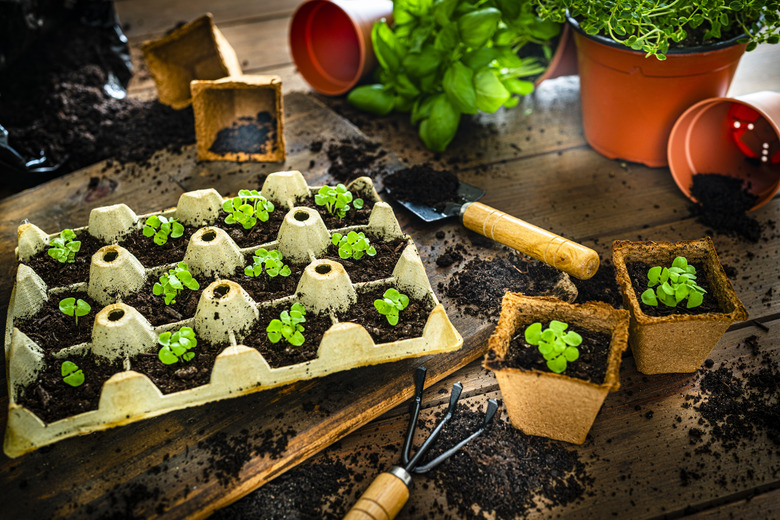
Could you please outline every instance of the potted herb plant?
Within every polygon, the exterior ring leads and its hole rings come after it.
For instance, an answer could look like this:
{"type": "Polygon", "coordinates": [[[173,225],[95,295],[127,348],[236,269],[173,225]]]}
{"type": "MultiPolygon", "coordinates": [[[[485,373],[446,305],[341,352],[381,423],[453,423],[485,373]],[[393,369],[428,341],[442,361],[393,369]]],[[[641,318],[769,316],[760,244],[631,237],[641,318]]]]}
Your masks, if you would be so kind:
{"type": "Polygon", "coordinates": [[[665,3],[643,0],[627,3],[616,3],[575,0],[536,0],[539,15],[546,20],[562,22],[567,20],[573,28],[578,55],[583,122],[586,140],[598,152],[608,157],[640,162],[652,167],[665,166],[667,162],[667,141],[674,122],[688,107],[704,99],[725,95],[744,51],[753,49],[760,43],[777,43],[780,38],[780,3],[776,0],[760,0],[752,2],[733,0],[680,1],[665,3]]]}
{"type": "Polygon", "coordinates": [[[486,368],[494,371],[512,424],[526,434],[542,436],[578,444],[583,444],[608,392],[619,389],[619,371],[622,353],[627,348],[629,316],[626,310],[617,310],[602,302],[570,304],[551,297],[531,297],[516,293],[505,293],[499,323],[489,341],[489,349],[484,362],[486,368]]]}

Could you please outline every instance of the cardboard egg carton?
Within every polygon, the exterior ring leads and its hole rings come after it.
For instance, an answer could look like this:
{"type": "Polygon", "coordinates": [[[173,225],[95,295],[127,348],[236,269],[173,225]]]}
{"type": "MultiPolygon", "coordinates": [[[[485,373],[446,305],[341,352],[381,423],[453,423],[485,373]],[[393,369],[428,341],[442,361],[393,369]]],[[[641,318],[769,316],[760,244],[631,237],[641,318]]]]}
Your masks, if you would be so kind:
{"type": "Polygon", "coordinates": [[[348,188],[370,194],[374,205],[367,225],[337,229],[341,233],[360,230],[387,241],[402,237],[408,242],[390,278],[354,284],[340,263],[323,258],[335,229],[327,229],[317,210],[295,206],[300,199],[314,194],[318,188],[310,188],[299,171],[270,174],[260,192],[286,214],[275,241],[240,249],[225,231],[210,224],[216,224],[224,198],[213,188],[184,193],[175,208],[157,213],[200,228],[191,236],[184,259],[195,277],[216,277],[201,294],[194,317],[155,327],[122,299],[142,288],[148,277],[157,277],[175,264],[146,268],[128,251],[115,242],[141,227],[149,215],[138,216],[124,204],[94,209],[84,230],[108,244],[92,256],[89,281],[62,288],[51,288],[25,263],[59,234],[48,235],[32,224],[20,225],[17,257],[20,263],[8,311],[5,348],[9,389],[9,415],[3,451],[12,458],[67,437],[93,432],[221,399],[233,397],[362,366],[456,350],[462,346],[462,339],[433,293],[423,265],[411,238],[403,234],[390,206],[379,199],[369,177],[357,178],[348,188]],[[87,352],[102,360],[121,361],[125,370],[115,374],[103,385],[98,409],[46,423],[17,402],[21,388],[35,381],[44,367],[44,350],[16,327],[14,322],[36,314],[48,299],[66,291],[84,291],[103,307],[97,309],[90,341],[77,345],[60,345],[54,357],[87,352]],[[273,369],[256,349],[242,345],[245,335],[257,322],[260,307],[304,303],[308,315],[326,314],[333,323],[322,339],[314,360],[273,369]],[[157,353],[159,333],[191,326],[199,339],[214,344],[230,344],[217,357],[208,384],[164,395],[147,376],[132,370],[131,357],[139,353],[157,353]],[[395,287],[409,296],[434,304],[421,337],[376,345],[366,330],[358,324],[338,321],[337,316],[356,302],[356,289],[374,287],[395,287]],[[294,295],[271,301],[254,301],[237,282],[220,279],[251,261],[252,253],[260,247],[281,250],[286,262],[307,263],[294,295]]]}

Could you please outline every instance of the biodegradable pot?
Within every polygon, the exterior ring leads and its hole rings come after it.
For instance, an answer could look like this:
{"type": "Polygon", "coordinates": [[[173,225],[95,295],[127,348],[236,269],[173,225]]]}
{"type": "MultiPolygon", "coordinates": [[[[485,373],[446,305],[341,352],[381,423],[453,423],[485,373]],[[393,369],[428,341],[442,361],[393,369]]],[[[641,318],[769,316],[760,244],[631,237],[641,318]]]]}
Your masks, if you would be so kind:
{"type": "Polygon", "coordinates": [[[718,258],[712,240],[708,237],[699,240],[675,242],[641,242],[613,241],[613,262],[624,305],[631,312],[630,343],[637,369],[644,374],[695,372],[704,362],[731,323],[748,319],[748,314],[732,287],[718,258]],[[661,317],[647,316],[640,307],[640,297],[634,289],[627,268],[627,264],[640,261],[652,266],[670,266],[676,256],[684,256],[689,262],[703,264],[705,273],[696,273],[699,277],[706,276],[711,290],[705,297],[716,297],[722,312],[695,315],[677,314],[661,317]]]}
{"type": "Polygon", "coordinates": [[[510,420],[514,426],[527,434],[547,437],[576,444],[583,444],[608,392],[619,389],[619,370],[623,351],[627,348],[629,316],[626,310],[617,310],[602,302],[572,304],[550,297],[531,297],[516,293],[506,293],[502,301],[501,315],[495,331],[489,341],[489,348],[484,367],[495,372],[510,420]],[[526,326],[538,321],[545,323],[553,319],[569,323],[572,329],[584,329],[609,334],[611,339],[605,380],[599,384],[559,374],[531,369],[506,367],[503,363],[512,338],[523,331],[526,326]]]}
{"type": "Polygon", "coordinates": [[[754,209],[766,204],[780,188],[780,92],[762,91],[732,98],[717,98],[707,99],[692,106],[682,114],[673,127],[668,143],[668,157],[670,170],[677,185],[684,194],[696,203],[690,192],[693,175],[718,173],[742,179],[752,193],[758,197],[754,209]]]}
{"type": "Polygon", "coordinates": [[[577,49],[583,123],[586,141],[599,153],[613,159],[617,158],[646,164],[651,167],[667,166],[667,142],[675,121],[690,106],[704,99],[725,95],[728,89],[746,45],[736,43],[736,38],[708,47],[699,47],[682,50],[670,49],[664,62],[653,57],[645,58],[645,52],[636,51],[603,36],[585,34],[574,19],[570,18],[577,49]]]}

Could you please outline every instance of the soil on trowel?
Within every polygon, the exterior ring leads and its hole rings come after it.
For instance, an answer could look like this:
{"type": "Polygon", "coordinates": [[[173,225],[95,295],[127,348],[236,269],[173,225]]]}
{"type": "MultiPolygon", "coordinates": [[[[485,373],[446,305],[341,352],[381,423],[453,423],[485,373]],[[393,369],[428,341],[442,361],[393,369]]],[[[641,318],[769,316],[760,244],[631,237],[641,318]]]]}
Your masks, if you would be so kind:
{"type": "Polygon", "coordinates": [[[76,240],[81,242],[80,250],[75,254],[73,263],[63,263],[48,254],[49,246],[43,249],[26,262],[46,284],[48,288],[68,286],[76,283],[88,281],[92,255],[107,244],[91,235],[87,231],[83,230],[76,233],[76,240]]]}
{"type": "Polygon", "coordinates": [[[191,350],[195,355],[191,360],[186,362],[181,360],[173,364],[167,365],[160,361],[157,350],[149,353],[140,353],[130,359],[130,369],[147,375],[163,394],[167,394],[198,387],[209,383],[216,358],[228,345],[214,346],[199,339],[197,346],[191,350]]]}
{"type": "Polygon", "coordinates": [[[373,257],[365,254],[358,260],[339,258],[338,247],[331,243],[326,253],[325,258],[342,264],[353,283],[364,282],[384,279],[392,276],[395,267],[408,243],[405,239],[399,238],[386,242],[367,235],[371,245],[376,249],[377,253],[373,257]]]}
{"type": "Polygon", "coordinates": [[[762,225],[755,219],[746,214],[756,203],[759,197],[749,192],[749,186],[744,186],[741,179],[719,174],[694,174],[690,189],[691,195],[699,201],[691,207],[692,213],[697,216],[698,221],[720,233],[735,236],[750,242],[756,242],[760,239],[762,232],[762,225]]]}
{"type": "Polygon", "coordinates": [[[219,154],[236,153],[259,154],[271,153],[277,150],[277,120],[268,111],[259,111],[255,117],[241,117],[229,127],[221,129],[218,133],[209,151],[219,154]]]}
{"type": "Polygon", "coordinates": [[[457,200],[459,182],[457,176],[450,172],[437,170],[427,164],[414,166],[397,171],[384,178],[384,184],[385,188],[395,200],[432,207],[440,211],[444,208],[445,202],[453,202],[457,200]]]}
{"type": "Polygon", "coordinates": [[[648,278],[647,273],[652,266],[641,262],[633,262],[626,265],[632,284],[642,312],[649,316],[658,317],[681,314],[696,315],[708,313],[718,313],[723,312],[717,299],[711,290],[706,270],[702,264],[691,262],[690,264],[696,268],[696,283],[706,291],[704,295],[703,303],[697,307],[687,308],[686,303],[682,302],[675,307],[670,307],[660,302],[657,306],[646,305],[641,299],[641,294],[648,289],[648,278]]]}
{"type": "Polygon", "coordinates": [[[14,326],[24,333],[42,349],[48,352],[56,352],[63,348],[91,341],[92,328],[95,316],[103,307],[90,298],[86,293],[67,292],[50,296],[41,309],[34,315],[27,319],[14,322],[14,326]],[[59,308],[59,301],[70,297],[81,299],[91,306],[91,311],[86,315],[78,318],[64,314],[59,308]]]}

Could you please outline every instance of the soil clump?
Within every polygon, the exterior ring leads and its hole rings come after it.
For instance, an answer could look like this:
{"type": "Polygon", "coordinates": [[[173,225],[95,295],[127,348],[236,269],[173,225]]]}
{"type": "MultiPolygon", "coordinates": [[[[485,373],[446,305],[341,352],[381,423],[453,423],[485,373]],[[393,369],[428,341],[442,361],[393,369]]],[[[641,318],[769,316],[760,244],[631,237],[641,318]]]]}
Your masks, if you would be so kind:
{"type": "Polygon", "coordinates": [[[755,205],[758,197],[748,191],[749,186],[744,186],[741,179],[719,174],[695,174],[690,189],[691,195],[699,201],[690,207],[699,222],[714,229],[718,233],[734,236],[750,242],[756,242],[760,239],[763,226],[755,219],[745,213],[755,205]]]}

